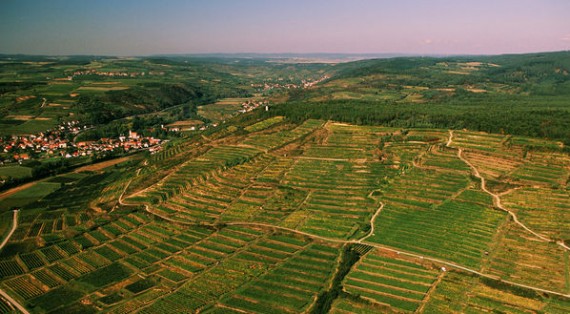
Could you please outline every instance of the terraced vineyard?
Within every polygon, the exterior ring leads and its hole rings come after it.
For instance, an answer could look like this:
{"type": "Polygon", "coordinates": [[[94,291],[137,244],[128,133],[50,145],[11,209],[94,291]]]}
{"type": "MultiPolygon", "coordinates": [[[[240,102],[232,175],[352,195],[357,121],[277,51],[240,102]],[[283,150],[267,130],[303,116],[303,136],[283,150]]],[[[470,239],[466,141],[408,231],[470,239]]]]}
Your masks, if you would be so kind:
{"type": "Polygon", "coordinates": [[[357,264],[353,271],[347,276],[344,285],[347,292],[358,295],[372,302],[386,304],[395,309],[403,311],[415,311],[420,305],[425,298],[427,293],[437,278],[439,272],[436,270],[431,270],[410,262],[375,254],[371,252],[357,264]]]}
{"type": "MultiPolygon", "coordinates": [[[[561,152],[527,151],[521,146],[531,140],[475,132],[419,129],[409,131],[391,128],[356,126],[310,119],[296,126],[281,116],[267,120],[253,121],[235,134],[181,143],[130,168],[83,174],[21,210],[18,227],[0,256],[0,287],[33,313],[109,312],[169,313],[188,312],[223,313],[274,313],[327,312],[336,313],[422,312],[429,313],[502,311],[508,313],[565,313],[570,311],[570,258],[563,244],[570,242],[568,179],[570,158],[561,152]],[[167,164],[170,168],[159,168],[159,163],[167,164]]],[[[0,301],[0,313],[11,311],[10,304],[0,301]]]]}

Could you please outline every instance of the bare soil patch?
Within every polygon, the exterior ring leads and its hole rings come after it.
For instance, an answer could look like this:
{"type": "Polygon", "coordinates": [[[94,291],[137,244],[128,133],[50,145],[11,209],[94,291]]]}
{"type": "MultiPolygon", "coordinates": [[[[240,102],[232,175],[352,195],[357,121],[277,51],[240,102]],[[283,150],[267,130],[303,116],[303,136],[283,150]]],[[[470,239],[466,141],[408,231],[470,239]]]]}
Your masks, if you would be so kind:
{"type": "Polygon", "coordinates": [[[18,192],[26,189],[36,184],[38,182],[30,182],[10,189],[1,193],[0,194],[0,200],[4,199],[18,192]]]}
{"type": "Polygon", "coordinates": [[[27,100],[36,98],[36,96],[30,95],[28,96],[21,96],[16,98],[16,102],[19,103],[27,100]]]}
{"type": "Polygon", "coordinates": [[[19,120],[26,121],[34,119],[34,116],[28,115],[10,115],[6,117],[14,120],[19,120]]]}
{"type": "Polygon", "coordinates": [[[131,156],[121,157],[123,158],[114,159],[82,167],[76,169],[75,172],[90,171],[98,171],[122,162],[127,161],[133,157],[131,156]]]}
{"type": "Polygon", "coordinates": [[[103,91],[113,91],[124,90],[129,89],[129,87],[123,86],[112,86],[108,87],[104,86],[83,86],[77,89],[80,90],[84,90],[103,91]]]}

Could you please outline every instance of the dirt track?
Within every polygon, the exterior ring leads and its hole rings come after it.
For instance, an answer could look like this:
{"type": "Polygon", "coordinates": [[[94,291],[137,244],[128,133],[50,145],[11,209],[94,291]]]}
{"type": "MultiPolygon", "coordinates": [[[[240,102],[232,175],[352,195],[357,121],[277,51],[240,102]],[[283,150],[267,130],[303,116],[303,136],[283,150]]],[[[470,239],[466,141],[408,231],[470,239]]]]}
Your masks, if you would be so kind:
{"type": "Polygon", "coordinates": [[[107,160],[109,161],[105,161],[94,164],[81,167],[74,170],[74,172],[89,171],[98,171],[122,162],[129,160],[132,156],[127,156],[122,158],[107,160]]]}
{"type": "Polygon", "coordinates": [[[18,192],[28,188],[34,185],[40,181],[33,181],[35,182],[31,182],[15,187],[1,193],[0,194],[0,200],[1,200],[10,196],[18,192]]]}
{"type": "MultiPolygon", "coordinates": [[[[534,236],[541,241],[546,242],[555,242],[561,247],[566,250],[570,250],[570,248],[564,242],[560,241],[556,241],[540,234],[531,229],[519,220],[516,214],[507,208],[503,206],[500,197],[500,195],[492,192],[486,187],[486,180],[480,173],[476,167],[469,161],[463,157],[463,148],[457,148],[458,152],[457,155],[459,159],[460,159],[471,168],[473,175],[478,178],[481,182],[481,189],[492,197],[494,206],[499,209],[504,211],[510,215],[515,223],[534,236]]],[[[447,147],[451,147],[453,134],[453,130],[450,130],[449,133],[450,134],[449,139],[446,145],[447,147]]]]}

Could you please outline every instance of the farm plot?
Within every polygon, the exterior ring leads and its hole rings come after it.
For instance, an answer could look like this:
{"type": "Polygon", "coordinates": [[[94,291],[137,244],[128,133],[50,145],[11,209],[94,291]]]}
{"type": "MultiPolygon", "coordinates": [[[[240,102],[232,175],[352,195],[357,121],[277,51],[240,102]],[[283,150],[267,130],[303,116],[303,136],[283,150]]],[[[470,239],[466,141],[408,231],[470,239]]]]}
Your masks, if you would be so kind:
{"type": "Polygon", "coordinates": [[[503,214],[494,211],[483,206],[464,202],[449,202],[430,210],[420,212],[407,210],[401,210],[395,213],[388,206],[377,219],[376,232],[368,241],[389,245],[429,256],[442,257],[465,265],[477,267],[485,252],[489,250],[494,233],[504,218],[503,214]]]}
{"type": "Polygon", "coordinates": [[[244,192],[240,198],[225,212],[220,221],[224,222],[239,221],[248,221],[273,224],[278,224],[299,208],[308,195],[308,191],[292,188],[285,186],[277,186],[277,187],[261,185],[254,185],[244,192]]]}
{"type": "Polygon", "coordinates": [[[257,216],[259,212],[263,210],[263,206],[266,201],[272,197],[275,192],[274,187],[265,185],[256,184],[250,186],[242,191],[241,195],[236,199],[224,213],[220,219],[222,221],[248,221],[257,216]]]}
{"type": "Polygon", "coordinates": [[[60,188],[60,184],[56,183],[44,182],[39,182],[27,188],[7,197],[7,198],[0,200],[0,211],[4,211],[12,209],[13,207],[17,207],[21,208],[46,196],[60,188]]]}
{"type": "MultiPolygon", "coordinates": [[[[304,156],[314,157],[315,156],[322,157],[348,159],[360,159],[364,158],[371,160],[380,158],[383,152],[381,150],[385,146],[415,146],[419,147],[416,142],[422,140],[433,142],[440,141],[442,132],[434,132],[423,134],[416,130],[413,135],[409,135],[411,143],[406,143],[402,142],[404,137],[400,136],[400,141],[395,141],[393,135],[401,131],[393,128],[377,127],[360,127],[335,123],[326,123],[327,136],[321,144],[311,146],[304,152],[304,156]]],[[[394,152],[399,150],[395,147],[394,152]]],[[[404,155],[403,159],[407,159],[404,155]]],[[[395,153],[399,156],[401,154],[395,153]]]]}
{"type": "MultiPolygon", "coordinates": [[[[85,210],[88,205],[84,198],[100,201],[115,199],[132,177],[113,174],[92,174],[51,183],[64,187],[51,195],[21,211],[19,228],[0,259],[0,286],[30,309],[46,312],[99,311],[114,313],[134,312],[151,313],[199,312],[210,313],[279,312],[293,313],[310,311],[321,292],[329,291],[339,262],[340,240],[360,239],[371,231],[370,220],[375,213],[374,232],[363,244],[377,244],[455,263],[504,279],[566,293],[570,290],[569,254],[554,243],[541,242],[509,220],[504,212],[492,208],[492,196],[482,191],[470,168],[458,158],[456,149],[443,146],[448,131],[413,130],[406,132],[390,128],[349,126],[312,120],[290,131],[263,120],[258,132],[224,139],[224,146],[188,145],[160,158],[163,169],[176,165],[164,179],[126,200],[144,203],[149,211],[125,206],[111,213],[96,213],[85,210]],[[280,226],[335,240],[331,241],[282,231],[280,226]],[[264,138],[270,142],[242,145],[239,140],[252,141],[264,138]],[[292,140],[300,143],[267,153],[292,140]],[[42,247],[26,249],[26,244],[36,240],[42,247]],[[53,203],[66,201],[68,196],[70,208],[53,203]],[[190,147],[199,151],[189,159],[190,147]],[[281,140],[269,139],[285,132],[281,140]],[[99,199],[92,194],[104,191],[99,199]]],[[[568,312],[568,302],[544,295],[538,296],[451,270],[446,273],[434,270],[429,263],[363,249],[363,257],[343,279],[341,292],[332,305],[332,313],[433,312],[486,312],[495,309],[505,312],[568,312]]],[[[568,240],[566,182],[552,181],[540,183],[534,173],[525,185],[500,196],[503,203],[532,228],[553,238],[568,240]]],[[[489,177],[504,180],[506,175],[530,165],[554,165],[564,178],[568,157],[531,151],[526,158],[518,157],[520,149],[507,147],[502,138],[466,132],[460,145],[474,146],[463,151],[489,177]],[[485,156],[508,161],[517,158],[516,165],[502,164],[495,167],[485,156]],[[488,141],[494,143],[489,150],[474,148],[488,141]]]]}
{"type": "Polygon", "coordinates": [[[284,120],[284,116],[276,116],[271,118],[270,118],[245,127],[245,130],[249,132],[255,132],[263,130],[271,127],[275,125],[276,124],[280,123],[284,120]]]}
{"type": "Polygon", "coordinates": [[[388,306],[374,302],[369,301],[361,298],[357,300],[351,298],[339,297],[332,303],[331,309],[329,313],[334,314],[368,314],[385,313],[389,313],[390,309],[388,306]]]}
{"type": "Polygon", "coordinates": [[[503,204],[510,210],[516,211],[519,220],[533,230],[554,239],[570,240],[570,193],[566,190],[557,190],[534,188],[525,188],[512,191],[501,198],[503,204]]]}
{"type": "MultiPolygon", "coordinates": [[[[36,270],[30,274],[15,276],[21,273],[22,267],[17,261],[3,261],[1,269],[5,277],[13,277],[3,281],[2,285],[12,291],[23,300],[27,300],[31,304],[42,303],[46,295],[51,295],[62,289],[57,287],[66,287],[81,282],[82,289],[78,291],[79,295],[100,289],[112,283],[128,277],[132,274],[132,268],[123,266],[121,260],[125,257],[136,252],[141,249],[129,243],[141,244],[135,241],[127,242],[125,234],[132,231],[138,231],[137,225],[149,228],[145,234],[152,230],[158,233],[170,235],[180,234],[180,231],[169,226],[155,227],[151,224],[144,224],[144,216],[136,215],[130,215],[78,237],[71,240],[63,241],[26,254],[21,254],[17,257],[27,269],[36,270]]],[[[161,248],[162,243],[152,243],[161,248]]],[[[45,309],[52,309],[50,304],[45,309]]],[[[174,243],[174,238],[169,240],[174,243]]]]}
{"type": "Polygon", "coordinates": [[[567,181],[569,173],[564,165],[556,164],[548,164],[540,162],[526,162],[509,174],[509,179],[516,181],[514,182],[535,186],[545,186],[547,187],[565,185],[567,181]]]}
{"type": "Polygon", "coordinates": [[[219,101],[213,104],[210,104],[198,107],[198,115],[207,119],[214,121],[220,121],[225,120],[233,116],[238,114],[238,112],[241,108],[242,103],[248,100],[247,98],[227,98],[219,101]]]}
{"type": "Polygon", "coordinates": [[[240,250],[260,236],[260,233],[255,230],[240,228],[230,227],[211,235],[186,248],[184,251],[177,255],[164,261],[164,265],[168,265],[172,269],[183,273],[196,274],[215,266],[232,255],[237,251],[240,250]]]}
{"type": "Polygon", "coordinates": [[[134,201],[149,201],[154,204],[162,202],[173,196],[178,194],[187,189],[191,186],[199,183],[206,178],[212,175],[213,171],[218,171],[236,166],[247,162],[261,152],[256,149],[247,147],[227,146],[220,146],[211,149],[204,154],[183,164],[176,172],[167,177],[158,184],[153,186],[147,190],[130,198],[134,201]]]}
{"type": "Polygon", "coordinates": [[[8,259],[10,260],[1,260],[0,263],[0,279],[4,279],[4,278],[24,273],[24,269],[17,260],[12,259],[8,259]]]}
{"type": "Polygon", "coordinates": [[[446,142],[449,138],[449,134],[447,130],[427,129],[419,129],[421,128],[415,129],[409,129],[406,135],[406,141],[413,141],[428,142],[432,144],[441,144],[446,142]]]}
{"type": "Polygon", "coordinates": [[[425,297],[428,291],[437,278],[438,271],[427,269],[419,265],[406,261],[387,257],[371,251],[364,257],[348,275],[345,279],[343,284],[346,291],[352,294],[360,296],[370,301],[389,306],[399,311],[410,312],[414,312],[425,297]]]}
{"type": "Polygon", "coordinates": [[[301,252],[266,274],[251,282],[237,292],[224,298],[220,303],[226,308],[234,309],[238,311],[272,313],[270,312],[293,313],[300,313],[307,309],[313,302],[318,293],[325,288],[332,275],[338,254],[338,250],[333,247],[320,245],[311,245],[301,252]]]}
{"type": "Polygon", "coordinates": [[[140,312],[145,313],[170,313],[184,311],[193,311],[213,306],[223,295],[237,291],[245,284],[257,278],[269,269],[293,256],[298,252],[303,250],[309,243],[304,240],[282,235],[271,235],[257,239],[262,233],[253,229],[231,226],[231,233],[236,237],[244,237],[254,241],[245,248],[234,253],[227,254],[225,258],[210,262],[210,268],[191,278],[177,290],[158,300],[140,312]]]}
{"type": "Polygon", "coordinates": [[[261,171],[255,179],[258,183],[279,183],[285,174],[293,165],[295,160],[291,158],[275,157],[274,161],[267,167],[261,171]]]}
{"type": "Polygon", "coordinates": [[[32,168],[21,166],[3,166],[1,167],[0,168],[0,179],[5,179],[9,177],[14,178],[19,178],[17,179],[31,177],[32,175],[32,168]]]}
{"type": "Polygon", "coordinates": [[[0,298],[0,313],[5,314],[10,313],[14,313],[17,311],[12,305],[2,298],[0,298]]]}
{"type": "Polygon", "coordinates": [[[567,300],[562,300],[554,298],[547,298],[540,296],[534,292],[522,289],[515,289],[509,290],[489,280],[483,280],[461,273],[447,272],[432,294],[424,309],[424,313],[450,313],[454,312],[473,313],[493,312],[512,313],[567,313],[570,309],[570,302],[567,300]]]}
{"type": "Polygon", "coordinates": [[[303,157],[315,158],[352,159],[360,159],[371,158],[373,155],[373,151],[378,145],[380,141],[382,133],[377,130],[379,132],[364,132],[357,128],[331,123],[325,125],[324,131],[316,135],[314,141],[308,143],[303,152],[303,157]]]}
{"type": "Polygon", "coordinates": [[[428,150],[430,145],[428,144],[423,144],[404,142],[386,142],[384,146],[383,152],[385,156],[380,158],[388,160],[388,162],[400,167],[401,170],[405,172],[407,167],[408,169],[417,158],[428,150]]]}
{"type": "Polygon", "coordinates": [[[520,154],[508,152],[502,150],[498,150],[494,152],[490,152],[477,150],[468,150],[463,153],[464,157],[476,167],[482,176],[489,180],[498,180],[507,175],[521,165],[523,161],[520,159],[520,154]]]}
{"type": "Polygon", "coordinates": [[[390,208],[398,209],[417,210],[424,210],[429,209],[440,204],[454,196],[459,194],[470,185],[469,179],[466,172],[440,172],[427,169],[427,170],[415,168],[404,174],[395,178],[391,185],[382,190],[382,198],[390,208]]]}
{"type": "Polygon", "coordinates": [[[375,233],[368,241],[385,244],[426,255],[448,259],[462,264],[477,267],[484,254],[488,250],[496,230],[504,219],[505,214],[490,208],[490,203],[480,204],[489,198],[484,198],[483,192],[475,192],[466,189],[468,184],[465,175],[455,174],[447,172],[439,173],[427,170],[414,169],[394,181],[393,185],[384,192],[381,199],[385,201],[386,205],[376,220],[375,233]],[[469,193],[462,197],[462,193],[469,193]]]}
{"type": "Polygon", "coordinates": [[[57,210],[55,211],[46,212],[40,215],[39,214],[27,216],[29,220],[26,221],[22,220],[10,241],[11,242],[15,242],[25,240],[31,238],[43,237],[58,233],[68,228],[76,225],[79,223],[83,223],[90,217],[83,213],[74,213],[70,214],[65,210],[57,210]]]}
{"type": "Polygon", "coordinates": [[[530,162],[542,163],[541,164],[553,165],[557,167],[570,167],[570,156],[564,153],[558,152],[560,146],[556,146],[558,147],[552,151],[548,150],[544,151],[537,150],[529,152],[526,157],[530,162]]]}
{"type": "Polygon", "coordinates": [[[178,221],[198,221],[211,223],[218,219],[223,212],[239,198],[241,203],[246,201],[245,194],[253,183],[253,178],[264,168],[269,164],[271,160],[268,156],[264,155],[224,171],[213,173],[207,178],[196,182],[188,187],[178,195],[159,205],[152,209],[160,212],[162,216],[169,217],[178,221]]]}
{"type": "Polygon", "coordinates": [[[366,164],[355,164],[345,161],[338,161],[306,159],[298,159],[292,169],[283,178],[282,183],[295,188],[309,190],[310,194],[299,210],[292,214],[284,220],[283,225],[288,227],[323,236],[338,238],[348,238],[354,235],[361,225],[365,224],[379,206],[377,202],[367,197],[374,188],[372,178],[366,175],[371,172],[366,164]]]}
{"type": "Polygon", "coordinates": [[[459,172],[457,171],[467,172],[471,170],[468,165],[460,159],[458,158],[456,149],[451,149],[444,146],[432,146],[426,154],[419,158],[419,162],[421,163],[421,167],[437,170],[459,172]]]}
{"type": "Polygon", "coordinates": [[[324,122],[320,120],[308,120],[292,130],[287,130],[270,133],[256,134],[249,135],[243,142],[243,144],[249,145],[266,151],[277,148],[294,141],[300,139],[324,125],[324,122]]]}
{"type": "Polygon", "coordinates": [[[72,211],[80,210],[88,206],[89,202],[98,197],[103,188],[119,176],[119,172],[105,172],[103,173],[92,173],[84,177],[74,184],[65,184],[61,187],[61,183],[50,183],[56,185],[61,188],[55,192],[48,195],[42,199],[26,206],[28,208],[47,208],[52,210],[60,208],[65,208],[72,211]]]}
{"type": "Polygon", "coordinates": [[[318,145],[312,145],[304,150],[302,157],[313,158],[311,157],[324,158],[325,155],[326,158],[337,159],[363,159],[367,157],[367,153],[364,149],[360,147],[356,147],[349,145],[344,146],[318,145]]]}
{"type": "Polygon", "coordinates": [[[568,291],[568,283],[567,278],[570,271],[569,266],[565,252],[557,244],[538,241],[524,229],[510,220],[502,232],[496,243],[490,252],[490,260],[485,268],[489,274],[496,275],[502,278],[551,290],[560,291],[568,291]]]}
{"type": "Polygon", "coordinates": [[[456,131],[452,134],[454,134],[452,144],[453,147],[461,147],[461,148],[477,150],[487,152],[494,152],[501,149],[504,145],[507,140],[507,137],[503,135],[485,133],[482,132],[456,131]]]}

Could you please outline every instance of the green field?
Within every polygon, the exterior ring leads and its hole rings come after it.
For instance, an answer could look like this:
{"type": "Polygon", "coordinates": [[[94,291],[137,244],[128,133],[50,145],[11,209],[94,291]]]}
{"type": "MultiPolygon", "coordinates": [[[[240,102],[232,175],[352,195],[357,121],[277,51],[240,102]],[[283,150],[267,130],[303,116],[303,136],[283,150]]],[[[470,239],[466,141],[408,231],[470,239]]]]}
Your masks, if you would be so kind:
{"type": "Polygon", "coordinates": [[[0,167],[0,178],[3,177],[22,178],[31,177],[32,175],[32,169],[27,167],[19,166],[2,166],[4,167],[0,167]]]}
{"type": "Polygon", "coordinates": [[[59,189],[61,184],[56,183],[44,182],[40,182],[35,184],[28,188],[18,192],[1,200],[0,201],[0,211],[6,211],[14,207],[22,207],[26,205],[41,199],[42,198],[59,189]]]}

